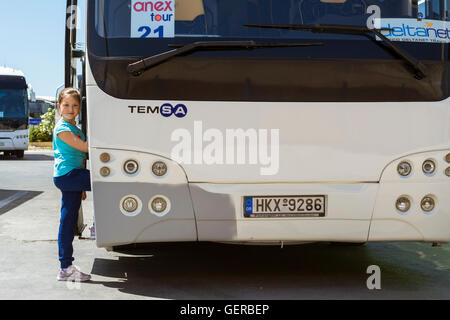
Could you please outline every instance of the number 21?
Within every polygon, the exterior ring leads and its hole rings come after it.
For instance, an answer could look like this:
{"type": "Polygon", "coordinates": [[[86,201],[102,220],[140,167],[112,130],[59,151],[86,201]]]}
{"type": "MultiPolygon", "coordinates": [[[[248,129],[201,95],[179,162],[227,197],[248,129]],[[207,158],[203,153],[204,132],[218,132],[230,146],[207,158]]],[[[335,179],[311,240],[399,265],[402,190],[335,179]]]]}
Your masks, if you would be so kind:
{"type": "MultiPolygon", "coordinates": [[[[151,28],[147,26],[141,26],[138,30],[139,32],[143,32],[143,35],[142,33],[141,38],[147,38],[151,33],[151,28]]],[[[163,38],[164,34],[164,26],[160,26],[153,31],[154,34],[158,34],[159,38],[163,38]]]]}

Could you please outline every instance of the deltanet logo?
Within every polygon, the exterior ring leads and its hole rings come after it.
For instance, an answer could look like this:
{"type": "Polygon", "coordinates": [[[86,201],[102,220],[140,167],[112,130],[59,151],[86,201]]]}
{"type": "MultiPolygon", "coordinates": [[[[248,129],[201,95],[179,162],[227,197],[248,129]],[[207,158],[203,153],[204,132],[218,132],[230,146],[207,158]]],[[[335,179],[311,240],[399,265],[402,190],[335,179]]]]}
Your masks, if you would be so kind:
{"type": "Polygon", "coordinates": [[[127,106],[131,114],[144,115],[160,115],[167,118],[173,116],[179,118],[184,118],[188,113],[187,107],[183,104],[178,104],[174,105],[169,103],[165,103],[160,106],[127,106]]]}
{"type": "Polygon", "coordinates": [[[450,42],[450,32],[448,23],[446,21],[434,20],[401,19],[377,19],[376,24],[376,28],[392,29],[388,31],[382,31],[382,34],[392,41],[428,42],[450,42]]]}

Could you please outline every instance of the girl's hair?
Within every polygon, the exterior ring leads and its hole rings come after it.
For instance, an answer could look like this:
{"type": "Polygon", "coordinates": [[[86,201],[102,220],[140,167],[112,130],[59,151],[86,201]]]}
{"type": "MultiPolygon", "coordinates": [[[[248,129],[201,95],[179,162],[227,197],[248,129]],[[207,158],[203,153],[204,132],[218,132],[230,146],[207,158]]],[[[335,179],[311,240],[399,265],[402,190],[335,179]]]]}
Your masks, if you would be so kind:
{"type": "Polygon", "coordinates": [[[67,96],[71,96],[77,99],[80,104],[81,104],[81,96],[78,90],[77,90],[73,88],[65,88],[65,89],[61,91],[58,97],[58,104],[61,104],[62,100],[67,96]]]}

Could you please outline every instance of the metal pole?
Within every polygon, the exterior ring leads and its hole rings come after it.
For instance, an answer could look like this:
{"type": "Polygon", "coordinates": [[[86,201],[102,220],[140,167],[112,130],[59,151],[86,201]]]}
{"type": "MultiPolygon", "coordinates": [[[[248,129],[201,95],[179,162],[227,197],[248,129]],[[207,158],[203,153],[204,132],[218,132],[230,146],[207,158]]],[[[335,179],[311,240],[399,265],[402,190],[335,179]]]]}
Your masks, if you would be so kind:
{"type": "MultiPolygon", "coordinates": [[[[77,3],[78,5],[78,0],[72,0],[72,7],[75,12],[74,13],[76,18],[77,19],[73,18],[74,22],[73,27],[71,31],[71,44],[72,50],[76,50],[77,37],[78,17],[78,8],[77,3]]],[[[72,69],[72,73],[71,71],[72,77],[72,87],[78,87],[77,66],[75,65],[74,67],[71,63],[72,69]]],[[[72,62],[73,60],[73,55],[72,53],[72,62]]]]}
{"type": "Polygon", "coordinates": [[[71,52],[71,28],[72,24],[71,21],[72,17],[71,16],[71,12],[72,0],[67,0],[66,10],[65,29],[65,61],[64,70],[65,74],[64,79],[65,77],[64,86],[67,87],[71,87],[71,59],[72,61],[71,52]]]}

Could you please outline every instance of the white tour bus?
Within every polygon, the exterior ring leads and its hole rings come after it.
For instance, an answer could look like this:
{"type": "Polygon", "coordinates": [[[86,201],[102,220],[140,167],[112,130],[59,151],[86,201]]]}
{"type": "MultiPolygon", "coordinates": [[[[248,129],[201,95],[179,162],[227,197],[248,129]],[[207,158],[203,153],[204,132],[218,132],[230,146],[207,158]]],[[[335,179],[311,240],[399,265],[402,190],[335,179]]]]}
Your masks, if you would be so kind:
{"type": "Polygon", "coordinates": [[[29,114],[28,89],[25,77],[22,71],[11,69],[13,68],[0,67],[0,151],[6,156],[14,155],[18,158],[24,158],[24,151],[28,149],[29,141],[28,125],[29,119],[29,114]]]}
{"type": "MultiPolygon", "coordinates": [[[[82,91],[87,105],[83,118],[89,141],[97,246],[105,248],[137,243],[183,241],[210,241],[244,243],[279,243],[314,241],[360,243],[371,241],[450,242],[450,85],[448,0],[152,0],[87,0],[87,38],[82,91]]],[[[75,78],[73,58],[84,56],[78,52],[71,54],[75,39],[72,28],[67,37],[67,85],[75,78]]],[[[69,30],[74,24],[73,7],[67,10],[69,30]]],[[[69,0],[68,6],[78,5],[76,1],[69,0]]]]}

